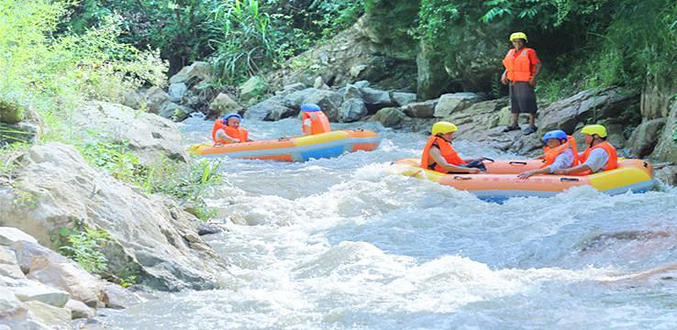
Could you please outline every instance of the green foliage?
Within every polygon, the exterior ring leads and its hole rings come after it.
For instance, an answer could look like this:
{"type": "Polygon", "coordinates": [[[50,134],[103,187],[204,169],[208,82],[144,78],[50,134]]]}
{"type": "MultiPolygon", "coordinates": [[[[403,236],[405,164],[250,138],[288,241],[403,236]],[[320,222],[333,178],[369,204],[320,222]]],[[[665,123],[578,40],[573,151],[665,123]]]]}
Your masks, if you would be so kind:
{"type": "Polygon", "coordinates": [[[109,262],[101,250],[104,243],[110,239],[108,233],[102,230],[96,230],[85,227],[83,230],[73,230],[66,228],[60,228],[59,233],[61,241],[67,243],[59,248],[59,251],[65,256],[72,259],[82,266],[86,270],[91,273],[102,274],[106,271],[109,262]]]}

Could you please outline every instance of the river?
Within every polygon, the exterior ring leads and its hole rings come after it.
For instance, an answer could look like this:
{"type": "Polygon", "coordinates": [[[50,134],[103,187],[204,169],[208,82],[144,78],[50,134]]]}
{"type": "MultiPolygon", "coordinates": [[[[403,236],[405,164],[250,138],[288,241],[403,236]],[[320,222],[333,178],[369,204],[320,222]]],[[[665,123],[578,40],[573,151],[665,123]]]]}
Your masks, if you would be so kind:
{"type": "MultiPolygon", "coordinates": [[[[313,160],[302,164],[223,159],[220,168],[225,180],[209,203],[220,208],[229,231],[205,238],[227,262],[230,270],[221,276],[220,290],[158,294],[160,298],[122,311],[105,310],[102,320],[116,329],[514,329],[522,328],[593,329],[673,329],[677,323],[677,280],[671,279],[677,272],[637,279],[632,274],[677,262],[677,189],[664,188],[643,194],[627,194],[611,197],[589,188],[576,188],[552,198],[514,198],[500,204],[482,201],[470,194],[423,180],[390,174],[386,171],[391,161],[406,157],[418,157],[426,138],[420,134],[396,132],[371,123],[349,125],[332,125],[336,128],[360,127],[380,131],[384,141],[375,152],[358,152],[333,159],[313,160]]],[[[243,122],[254,139],[298,135],[300,128],[297,118],[275,122],[243,122]]],[[[212,125],[196,116],[181,124],[189,144],[205,140],[212,125]]],[[[460,140],[454,145],[462,155],[498,158],[516,157],[460,140]]]]}

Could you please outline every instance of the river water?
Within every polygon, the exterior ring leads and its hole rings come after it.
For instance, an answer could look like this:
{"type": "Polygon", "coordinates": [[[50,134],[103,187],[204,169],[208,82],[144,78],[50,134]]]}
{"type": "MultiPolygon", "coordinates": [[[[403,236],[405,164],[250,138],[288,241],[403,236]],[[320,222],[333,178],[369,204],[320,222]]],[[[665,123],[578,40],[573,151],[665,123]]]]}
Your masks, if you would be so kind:
{"type": "MultiPolygon", "coordinates": [[[[637,279],[636,273],[677,262],[677,188],[609,197],[589,188],[577,188],[550,198],[514,198],[500,204],[481,201],[471,194],[422,180],[387,173],[390,162],[405,157],[418,157],[426,138],[419,134],[392,131],[370,123],[334,125],[335,129],[359,127],[379,131],[384,138],[379,150],[344,155],[340,158],[288,163],[223,159],[220,168],[225,180],[223,186],[215,190],[209,204],[220,207],[229,231],[205,237],[227,262],[230,270],[221,276],[220,290],[158,294],[161,298],[125,310],[105,312],[104,322],[120,329],[514,329],[522,328],[593,329],[674,329],[677,325],[677,282],[674,271],[637,279]]],[[[299,135],[300,129],[298,119],[288,119],[277,122],[244,122],[253,139],[299,135]]],[[[212,124],[196,117],[188,119],[182,126],[189,144],[206,140],[212,124]]],[[[459,140],[455,145],[462,155],[498,158],[515,157],[459,140]]]]}

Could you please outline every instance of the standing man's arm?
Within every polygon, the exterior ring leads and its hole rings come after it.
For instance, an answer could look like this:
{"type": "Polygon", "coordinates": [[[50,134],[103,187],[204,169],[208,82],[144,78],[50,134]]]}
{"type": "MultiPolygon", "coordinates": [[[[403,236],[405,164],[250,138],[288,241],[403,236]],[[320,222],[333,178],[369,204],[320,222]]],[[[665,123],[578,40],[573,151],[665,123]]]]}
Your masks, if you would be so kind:
{"type": "Polygon", "coordinates": [[[534,73],[529,82],[530,86],[535,87],[535,86],[537,82],[537,78],[540,73],[541,67],[542,66],[541,63],[537,63],[535,66],[534,71],[534,73]]]}
{"type": "Polygon", "coordinates": [[[502,74],[501,78],[501,82],[502,84],[507,85],[507,68],[502,74]]]}

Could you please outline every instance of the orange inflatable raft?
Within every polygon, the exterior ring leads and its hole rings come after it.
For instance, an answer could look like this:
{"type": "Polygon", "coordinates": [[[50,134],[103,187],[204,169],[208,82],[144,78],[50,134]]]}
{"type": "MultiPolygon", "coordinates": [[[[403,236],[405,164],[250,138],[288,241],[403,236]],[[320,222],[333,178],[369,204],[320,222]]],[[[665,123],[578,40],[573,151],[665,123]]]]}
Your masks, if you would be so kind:
{"type": "Polygon", "coordinates": [[[526,171],[540,168],[543,164],[542,160],[497,160],[493,162],[485,162],[487,169],[486,174],[447,174],[420,168],[418,159],[404,159],[396,162],[398,166],[398,173],[409,176],[426,179],[461,190],[472,192],[482,199],[498,200],[514,197],[525,197],[529,196],[548,197],[577,186],[590,186],[602,192],[612,195],[624,193],[628,191],[639,192],[644,192],[653,188],[655,184],[652,165],[646,161],[635,159],[629,159],[619,160],[619,165],[617,169],[589,175],[581,176],[536,175],[524,180],[518,178],[516,174],[526,171]]]}
{"type": "Polygon", "coordinates": [[[227,156],[233,158],[285,161],[306,161],[313,158],[324,158],[337,157],[344,153],[355,152],[360,150],[371,151],[377,148],[380,143],[381,139],[376,132],[365,130],[342,130],[307,136],[295,137],[287,139],[269,140],[241,143],[237,143],[215,146],[208,144],[198,144],[190,147],[189,152],[194,155],[208,157],[218,157],[227,156]]]}

